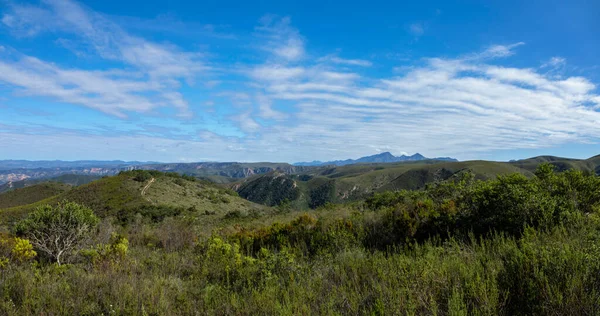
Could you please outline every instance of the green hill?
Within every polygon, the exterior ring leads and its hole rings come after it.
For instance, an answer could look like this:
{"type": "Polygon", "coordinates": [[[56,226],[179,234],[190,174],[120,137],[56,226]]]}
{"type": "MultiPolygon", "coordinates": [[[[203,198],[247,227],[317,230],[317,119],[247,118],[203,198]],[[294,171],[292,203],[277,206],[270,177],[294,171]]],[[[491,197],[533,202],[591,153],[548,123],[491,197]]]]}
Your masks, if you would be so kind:
{"type": "Polygon", "coordinates": [[[0,194],[0,209],[10,208],[30,204],[64,193],[70,190],[71,186],[67,184],[54,182],[46,182],[25,187],[0,194]]]}
{"type": "Polygon", "coordinates": [[[64,200],[73,201],[90,207],[101,217],[114,216],[120,219],[129,219],[137,213],[156,219],[179,214],[185,211],[200,214],[223,216],[230,213],[240,215],[269,211],[267,207],[250,202],[239,197],[234,191],[219,187],[209,182],[199,181],[189,177],[183,177],[174,173],[164,173],[156,171],[137,171],[122,172],[118,175],[104,178],[37,202],[32,204],[0,210],[0,219],[13,220],[20,217],[29,210],[39,205],[46,204],[54,204],[64,200]]]}
{"type": "Polygon", "coordinates": [[[293,201],[298,199],[300,195],[300,189],[295,181],[289,176],[279,172],[275,172],[256,177],[251,181],[247,181],[240,184],[236,189],[240,196],[248,200],[261,204],[273,206],[278,205],[285,201],[293,201]]]}
{"type": "Polygon", "coordinates": [[[28,179],[19,181],[11,182],[0,185],[0,193],[6,192],[46,182],[55,182],[67,184],[73,186],[77,186],[89,183],[100,178],[100,176],[92,175],[65,174],[60,176],[52,178],[32,179],[28,179]]]}
{"type": "Polygon", "coordinates": [[[597,172],[600,165],[600,157],[596,156],[585,160],[550,156],[540,156],[526,159],[510,162],[510,164],[532,172],[536,169],[539,164],[547,162],[555,166],[557,171],[564,171],[572,169],[599,173],[597,172]]]}
{"type": "Polygon", "coordinates": [[[472,172],[476,179],[483,180],[492,179],[500,175],[520,173],[530,178],[539,164],[546,162],[553,164],[558,172],[573,169],[594,172],[600,175],[600,156],[596,156],[586,160],[572,159],[549,156],[541,156],[513,162],[474,161],[454,162],[426,161],[378,164],[362,164],[332,167],[328,166],[305,170],[303,173],[289,175],[274,173],[251,177],[239,181],[229,186],[242,196],[254,202],[269,205],[276,205],[286,199],[292,202],[293,206],[301,208],[314,208],[330,202],[334,203],[357,200],[370,195],[375,192],[390,191],[405,189],[411,190],[424,188],[426,184],[445,180],[464,172],[472,172]]]}
{"type": "Polygon", "coordinates": [[[532,176],[533,174],[527,170],[522,169],[505,163],[485,161],[467,161],[465,162],[460,162],[444,163],[416,168],[407,171],[391,181],[390,183],[380,187],[376,191],[385,191],[407,189],[405,190],[423,189],[426,184],[445,180],[464,172],[472,172],[477,180],[486,180],[494,178],[500,175],[504,175],[514,173],[521,173],[527,176],[532,176]]]}

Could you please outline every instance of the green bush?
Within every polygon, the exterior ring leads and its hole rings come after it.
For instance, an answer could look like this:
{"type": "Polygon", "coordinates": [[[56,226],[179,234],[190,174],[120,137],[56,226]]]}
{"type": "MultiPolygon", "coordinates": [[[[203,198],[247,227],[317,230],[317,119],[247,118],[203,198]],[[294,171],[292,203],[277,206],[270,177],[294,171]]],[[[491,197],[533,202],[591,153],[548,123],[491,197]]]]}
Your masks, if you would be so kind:
{"type": "Polygon", "coordinates": [[[133,172],[135,175],[133,179],[136,181],[141,182],[145,182],[149,181],[153,177],[151,173],[149,171],[143,170],[137,170],[133,172]]]}
{"type": "Polygon", "coordinates": [[[94,214],[92,210],[72,202],[63,202],[54,207],[49,205],[42,206],[37,208],[28,215],[27,218],[16,224],[15,231],[18,235],[26,236],[32,243],[38,251],[43,253],[55,261],[60,265],[63,257],[71,254],[72,252],[77,251],[81,244],[88,236],[92,231],[99,220],[94,214]]]}

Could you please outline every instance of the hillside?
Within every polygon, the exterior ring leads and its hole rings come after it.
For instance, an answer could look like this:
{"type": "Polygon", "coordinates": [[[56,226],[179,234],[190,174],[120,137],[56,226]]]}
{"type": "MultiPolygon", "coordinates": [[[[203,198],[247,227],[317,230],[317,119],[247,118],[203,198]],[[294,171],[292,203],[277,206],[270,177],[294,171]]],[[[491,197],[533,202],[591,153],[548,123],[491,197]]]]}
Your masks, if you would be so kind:
{"type": "Polygon", "coordinates": [[[54,182],[47,182],[33,185],[3,193],[0,194],[0,209],[4,209],[14,207],[30,204],[64,193],[70,190],[71,186],[67,184],[54,182]]]}
{"type": "Polygon", "coordinates": [[[300,195],[300,189],[295,181],[289,176],[278,172],[274,172],[265,175],[261,175],[253,179],[254,180],[238,184],[234,188],[240,196],[248,200],[258,203],[271,206],[279,205],[283,202],[288,201],[293,201],[298,199],[300,195]]]}
{"type": "Polygon", "coordinates": [[[513,173],[521,173],[529,177],[534,175],[529,171],[503,163],[486,161],[467,161],[469,162],[444,163],[416,168],[407,171],[391,181],[387,184],[377,188],[378,192],[403,189],[408,190],[420,189],[424,188],[426,184],[446,180],[461,173],[468,172],[472,172],[476,179],[482,180],[486,180],[495,178],[499,175],[505,175],[513,173]]]}
{"type": "MultiPolygon", "coordinates": [[[[108,194],[94,208],[110,206],[106,197],[137,207],[115,215],[117,220],[102,219],[86,236],[90,240],[68,251],[62,265],[36,247],[34,252],[26,247],[37,235],[15,236],[5,232],[16,231],[32,222],[8,223],[0,238],[3,283],[0,294],[8,304],[0,304],[0,315],[58,314],[79,315],[145,315],[276,315],[280,314],[385,315],[405,314],[420,315],[597,315],[600,294],[595,289],[600,282],[600,256],[597,245],[600,235],[598,212],[600,205],[600,178],[587,173],[561,173],[537,178],[515,174],[488,181],[443,181],[422,190],[376,193],[364,200],[342,205],[331,205],[308,212],[289,210],[272,213],[263,212],[246,218],[230,213],[219,216],[204,215],[198,210],[175,212],[177,208],[142,207],[145,198],[190,206],[191,193],[209,196],[231,199],[229,205],[237,203],[234,195],[220,195],[223,189],[175,175],[135,171],[100,180],[69,192],[71,196],[91,202],[85,194],[108,194]]],[[[400,166],[365,173],[374,180],[404,167],[401,179],[438,179],[450,177],[470,169],[480,177],[517,168],[508,164],[475,161],[459,164],[440,164],[400,166]]],[[[290,175],[273,173],[254,177],[268,190],[271,183],[310,190],[311,200],[318,202],[356,175],[332,178],[321,175],[290,175]]],[[[43,242],[52,243],[54,238],[41,236],[43,242]]],[[[343,174],[344,170],[334,170],[331,175],[343,174]]],[[[50,208],[46,214],[58,211],[50,208]]]]}
{"type": "Polygon", "coordinates": [[[100,176],[88,175],[65,174],[60,176],[48,179],[27,179],[19,181],[10,182],[0,185],[0,193],[7,192],[13,190],[30,186],[46,182],[55,182],[67,184],[73,186],[77,186],[89,183],[100,178],[100,176]]]}
{"type": "MultiPolygon", "coordinates": [[[[405,189],[410,190],[424,188],[426,184],[446,180],[454,176],[467,171],[472,172],[476,179],[483,180],[492,179],[499,175],[518,173],[531,177],[538,164],[546,160],[539,160],[522,163],[528,168],[521,168],[514,164],[499,162],[481,161],[449,162],[432,160],[396,163],[374,164],[359,164],[343,166],[329,166],[311,169],[307,172],[294,175],[270,174],[248,178],[237,182],[230,186],[242,196],[254,202],[269,205],[276,205],[272,201],[282,201],[284,196],[291,201],[293,206],[301,208],[314,208],[325,204],[329,202],[334,203],[357,200],[368,196],[375,192],[390,191],[405,189]],[[289,199],[295,195],[296,199],[289,199]]],[[[571,168],[586,170],[581,162],[577,161],[571,168]]]]}
{"type": "Polygon", "coordinates": [[[600,159],[594,157],[584,160],[559,157],[551,156],[539,156],[526,159],[510,162],[510,164],[529,171],[533,172],[537,167],[541,163],[547,162],[555,166],[557,171],[565,171],[571,169],[593,172],[600,166],[600,159]]]}
{"type": "Polygon", "coordinates": [[[111,177],[106,177],[55,196],[27,205],[3,210],[0,214],[2,217],[15,219],[21,216],[30,209],[41,204],[54,204],[64,200],[72,201],[91,207],[100,217],[113,216],[123,220],[132,218],[137,212],[155,218],[176,215],[186,211],[193,213],[222,216],[232,212],[243,215],[265,211],[269,208],[242,199],[234,192],[203,181],[196,181],[192,178],[184,178],[177,174],[167,174],[155,171],[127,171],[111,177]]]}

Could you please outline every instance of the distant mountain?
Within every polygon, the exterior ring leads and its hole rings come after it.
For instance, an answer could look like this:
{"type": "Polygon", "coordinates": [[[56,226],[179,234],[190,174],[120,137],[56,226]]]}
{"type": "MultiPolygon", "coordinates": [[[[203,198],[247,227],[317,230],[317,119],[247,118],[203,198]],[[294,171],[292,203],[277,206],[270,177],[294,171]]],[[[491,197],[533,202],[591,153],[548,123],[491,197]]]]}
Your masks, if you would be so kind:
{"type": "Polygon", "coordinates": [[[0,170],[20,169],[57,168],[87,168],[94,167],[92,168],[111,167],[123,167],[139,165],[156,164],[157,162],[122,161],[120,160],[105,161],[95,160],[86,160],[72,161],[52,160],[32,161],[26,160],[0,160],[0,170]]]}
{"type": "Polygon", "coordinates": [[[267,162],[255,163],[220,162],[174,163],[108,161],[75,161],[71,162],[59,161],[44,161],[0,160],[0,185],[7,183],[14,183],[25,180],[46,179],[57,177],[66,174],[98,176],[109,176],[117,174],[121,171],[125,171],[137,169],[154,170],[169,172],[175,172],[194,176],[218,183],[226,183],[257,174],[262,174],[277,171],[289,174],[302,172],[311,167],[295,166],[285,163],[271,163],[267,162]]]}
{"type": "Polygon", "coordinates": [[[454,162],[459,161],[456,159],[448,157],[428,158],[418,153],[410,156],[405,155],[397,156],[392,155],[390,152],[385,152],[378,154],[364,157],[354,160],[352,159],[323,162],[319,161],[305,162],[298,162],[293,165],[300,166],[317,166],[332,165],[341,166],[353,164],[364,163],[388,163],[408,161],[435,160],[454,162]]]}

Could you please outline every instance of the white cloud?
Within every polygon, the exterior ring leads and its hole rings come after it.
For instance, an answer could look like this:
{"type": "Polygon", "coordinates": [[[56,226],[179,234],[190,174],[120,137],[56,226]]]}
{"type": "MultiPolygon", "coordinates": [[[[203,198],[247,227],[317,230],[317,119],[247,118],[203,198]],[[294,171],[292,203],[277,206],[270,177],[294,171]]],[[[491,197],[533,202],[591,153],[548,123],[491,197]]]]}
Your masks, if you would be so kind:
{"type": "Polygon", "coordinates": [[[22,89],[28,94],[53,97],[65,102],[80,104],[119,116],[124,117],[124,111],[146,111],[159,106],[171,106],[177,108],[180,116],[188,116],[192,113],[187,109],[187,102],[181,94],[176,91],[181,84],[179,80],[184,79],[191,84],[199,73],[209,70],[202,61],[202,54],[183,51],[174,45],[154,43],[127,33],[106,17],[69,0],[47,0],[39,7],[16,4],[9,5],[10,10],[2,18],[3,23],[20,36],[34,36],[43,32],[63,33],[73,35],[79,38],[81,43],[75,44],[69,40],[67,47],[73,49],[86,46],[101,57],[110,60],[121,62],[130,67],[135,67],[133,72],[141,74],[145,80],[124,83],[121,78],[104,75],[100,76],[97,71],[65,69],[25,55],[17,61],[4,60],[1,64],[8,73],[1,74],[5,81],[22,89]],[[158,100],[136,95],[139,91],[159,94],[158,100]],[[122,85],[144,86],[138,91],[128,91],[122,85]],[[69,89],[72,84],[75,88],[69,89]]]}
{"type": "Polygon", "coordinates": [[[272,102],[269,98],[262,94],[258,94],[255,98],[258,104],[259,108],[259,116],[264,119],[282,120],[288,117],[287,115],[281,112],[277,111],[272,108],[272,102]]]}
{"type": "Polygon", "coordinates": [[[301,67],[288,67],[280,65],[262,65],[252,69],[250,75],[258,80],[278,81],[279,80],[288,80],[299,77],[304,73],[305,69],[301,67]]]}
{"type": "Polygon", "coordinates": [[[487,59],[502,58],[511,56],[515,54],[513,49],[526,44],[523,42],[519,42],[508,45],[492,45],[482,52],[468,56],[467,59],[487,59]]]}
{"type": "MultiPolygon", "coordinates": [[[[256,63],[256,55],[247,63],[243,57],[236,65],[211,63],[209,67],[204,54],[187,51],[171,44],[153,42],[127,33],[106,17],[69,1],[49,0],[40,8],[15,5],[2,17],[2,22],[19,36],[34,36],[43,32],[66,33],[77,36],[89,50],[105,59],[122,64],[121,69],[80,70],[59,65],[30,56],[2,51],[0,55],[0,81],[15,88],[15,94],[48,97],[58,101],[84,106],[122,117],[131,112],[147,113],[161,107],[172,107],[183,117],[192,114],[180,85],[216,68],[225,76],[205,81],[200,88],[211,89],[210,100],[200,97],[194,101],[206,119],[240,137],[224,137],[212,132],[202,132],[185,140],[135,135],[117,136],[74,136],[72,132],[21,134],[1,126],[6,132],[0,133],[0,153],[22,142],[29,142],[51,157],[53,152],[68,151],[85,155],[96,144],[108,144],[102,154],[134,159],[159,152],[158,160],[174,160],[168,157],[204,157],[214,160],[256,161],[261,160],[297,161],[317,159],[326,160],[361,156],[377,150],[418,153],[428,156],[476,157],[483,151],[549,147],[569,143],[598,143],[600,139],[600,99],[596,85],[587,78],[574,76],[555,77],[541,72],[542,68],[506,67],[499,59],[513,56],[522,42],[505,45],[493,45],[482,51],[454,58],[430,58],[411,64],[392,74],[371,76],[360,71],[373,64],[368,60],[340,58],[336,53],[313,59],[307,51],[308,41],[292,26],[289,18],[266,16],[253,32],[252,43],[262,58],[256,63]],[[87,142],[82,148],[75,147],[80,142],[87,142]],[[130,143],[143,145],[132,149],[130,143]],[[225,97],[214,103],[213,97],[225,97]]],[[[550,60],[547,67],[561,66],[566,61],[557,57],[550,60]]]]}
{"type": "Polygon", "coordinates": [[[331,67],[306,66],[294,76],[278,76],[277,80],[261,81],[261,88],[268,92],[266,96],[275,103],[282,102],[294,104],[297,111],[293,114],[298,122],[291,124],[287,122],[262,130],[261,142],[277,145],[280,150],[319,152],[320,157],[304,156],[308,159],[317,158],[327,159],[359,156],[368,153],[369,148],[387,148],[391,151],[421,152],[433,156],[440,155],[473,156],[485,151],[525,148],[543,148],[571,142],[600,142],[600,114],[595,107],[600,96],[594,93],[596,86],[582,76],[559,79],[539,73],[534,69],[505,67],[493,64],[494,59],[508,57],[514,54],[514,49],[524,43],[517,43],[509,45],[495,45],[481,52],[453,59],[431,58],[425,66],[412,66],[402,76],[386,78],[365,78],[354,73],[344,78],[343,72],[331,67]],[[326,76],[339,80],[328,84],[326,76]]]}
{"type": "Polygon", "coordinates": [[[541,68],[557,68],[566,65],[566,59],[562,57],[555,56],[555,57],[550,58],[546,63],[542,64],[541,68]]]}
{"type": "Polygon", "coordinates": [[[414,23],[409,26],[409,32],[413,35],[417,37],[422,36],[424,33],[425,32],[425,28],[423,24],[421,23],[414,23]]]}
{"type": "Polygon", "coordinates": [[[283,62],[292,62],[301,60],[305,54],[305,43],[304,39],[295,28],[291,27],[291,19],[287,17],[280,18],[276,16],[267,15],[261,18],[261,25],[255,29],[258,31],[259,36],[269,39],[262,47],[272,53],[275,58],[283,62]]]}
{"type": "Polygon", "coordinates": [[[347,59],[341,58],[335,55],[329,55],[318,59],[318,62],[331,62],[331,63],[344,65],[355,66],[368,67],[372,66],[372,62],[368,61],[369,60],[355,59],[347,59]]]}
{"type": "Polygon", "coordinates": [[[254,133],[260,130],[261,129],[261,125],[254,120],[251,116],[251,112],[245,112],[238,115],[234,116],[231,117],[232,121],[234,121],[238,123],[238,125],[243,132],[250,133],[254,133]]]}

